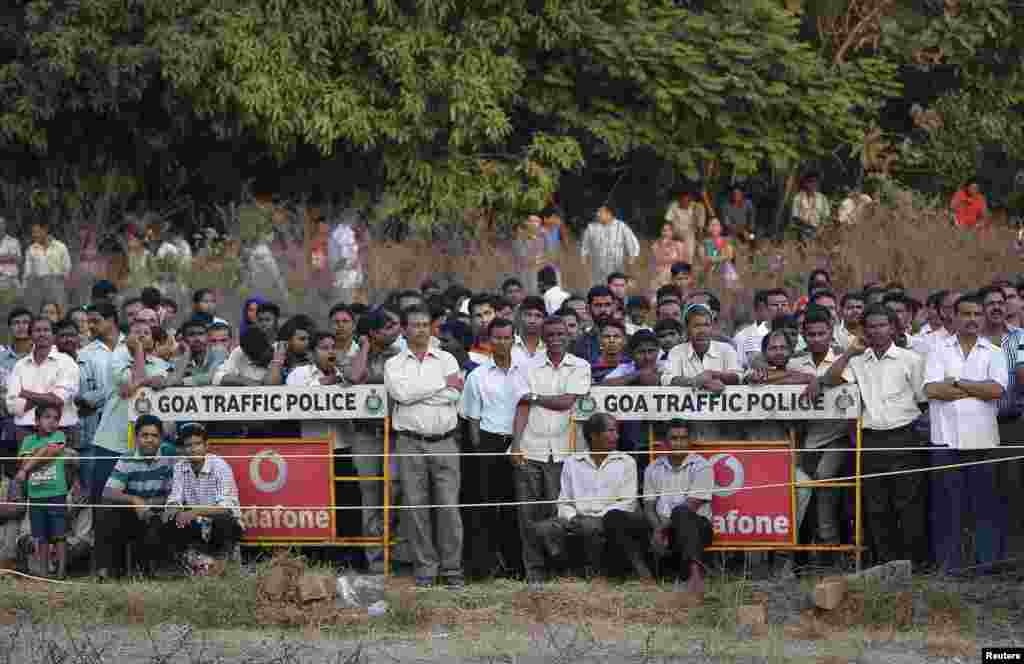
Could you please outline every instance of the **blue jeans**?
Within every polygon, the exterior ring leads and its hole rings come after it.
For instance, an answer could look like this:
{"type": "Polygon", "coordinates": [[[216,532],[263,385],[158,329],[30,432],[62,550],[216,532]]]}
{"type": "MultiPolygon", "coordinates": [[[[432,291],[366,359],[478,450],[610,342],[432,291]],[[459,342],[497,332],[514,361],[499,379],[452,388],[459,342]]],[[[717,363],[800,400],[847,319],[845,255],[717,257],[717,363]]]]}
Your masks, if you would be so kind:
{"type": "MultiPolygon", "coordinates": [[[[957,570],[963,567],[961,548],[962,538],[962,511],[969,510],[976,515],[976,556],[979,566],[999,561],[1005,557],[1005,531],[1007,524],[1007,513],[1005,501],[997,489],[998,464],[984,464],[931,472],[931,505],[929,513],[933,553],[937,565],[947,570],[957,570]]],[[[937,447],[931,450],[932,466],[948,465],[992,459],[994,450],[955,450],[937,447]]]]}
{"type": "Polygon", "coordinates": [[[105,485],[117,462],[122,454],[95,445],[91,447],[90,459],[87,465],[89,472],[87,486],[93,504],[99,504],[102,500],[102,496],[105,485]],[[113,458],[99,458],[97,457],[115,457],[113,458]]]}

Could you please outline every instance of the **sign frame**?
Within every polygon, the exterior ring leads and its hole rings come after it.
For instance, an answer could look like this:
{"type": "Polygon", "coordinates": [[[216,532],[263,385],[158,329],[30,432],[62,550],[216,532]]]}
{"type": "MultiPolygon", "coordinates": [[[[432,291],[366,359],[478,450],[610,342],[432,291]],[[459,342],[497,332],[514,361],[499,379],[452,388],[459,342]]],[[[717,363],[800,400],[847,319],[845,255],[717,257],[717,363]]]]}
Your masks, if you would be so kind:
{"type": "Polygon", "coordinates": [[[854,420],[860,418],[861,406],[860,394],[856,386],[843,385],[825,390],[813,402],[802,396],[805,385],[778,385],[774,386],[731,386],[721,393],[672,386],[662,387],[615,387],[593,386],[588,394],[578,398],[572,412],[573,420],[582,421],[599,412],[606,412],[613,415],[620,421],[666,421],[678,418],[688,421],[746,421],[769,420],[791,421],[825,419],[839,419],[854,420]],[[763,402],[772,403],[772,409],[761,408],[763,402]]]}
{"type": "Polygon", "coordinates": [[[169,388],[162,390],[143,388],[132,397],[133,420],[143,414],[152,414],[167,422],[203,421],[208,422],[236,422],[255,417],[264,421],[309,420],[384,419],[389,414],[389,400],[386,388],[382,385],[359,385],[350,387],[327,386],[280,386],[169,388]],[[261,406],[267,409],[263,411],[255,410],[261,406]]]}

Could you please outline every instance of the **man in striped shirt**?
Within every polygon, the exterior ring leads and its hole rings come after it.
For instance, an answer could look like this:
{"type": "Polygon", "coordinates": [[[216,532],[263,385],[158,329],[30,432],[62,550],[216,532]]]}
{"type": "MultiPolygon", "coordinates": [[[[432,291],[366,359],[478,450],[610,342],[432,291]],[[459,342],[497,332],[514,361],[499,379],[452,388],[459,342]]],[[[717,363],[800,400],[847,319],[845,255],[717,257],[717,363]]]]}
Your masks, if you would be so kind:
{"type": "Polygon", "coordinates": [[[135,435],[136,451],[134,455],[121,457],[117,462],[103,489],[103,503],[97,506],[95,517],[96,540],[95,553],[98,579],[103,580],[123,573],[125,544],[131,542],[135,549],[135,561],[142,562],[146,571],[151,571],[160,560],[163,547],[160,540],[161,521],[156,515],[161,511],[171,491],[175,453],[173,446],[161,447],[161,421],[153,415],[143,415],[135,422],[135,435]]]}

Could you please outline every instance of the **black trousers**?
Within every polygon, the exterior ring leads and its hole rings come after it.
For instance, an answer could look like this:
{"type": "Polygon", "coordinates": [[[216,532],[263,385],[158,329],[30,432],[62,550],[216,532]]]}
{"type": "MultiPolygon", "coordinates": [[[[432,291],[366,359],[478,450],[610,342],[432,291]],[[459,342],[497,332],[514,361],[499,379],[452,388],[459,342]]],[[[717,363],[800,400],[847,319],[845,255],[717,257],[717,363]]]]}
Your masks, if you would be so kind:
{"type": "MultiPolygon", "coordinates": [[[[864,515],[868,541],[877,564],[906,558],[920,565],[929,561],[928,516],[928,483],[923,473],[912,473],[865,479],[862,483],[864,515]]],[[[892,430],[878,430],[862,429],[862,473],[867,474],[911,470],[925,467],[928,463],[927,452],[902,452],[872,451],[872,448],[905,447],[922,447],[910,425],[892,430]]]]}
{"type": "MultiPolygon", "coordinates": [[[[680,505],[673,510],[671,514],[670,548],[676,554],[684,565],[692,561],[700,562],[703,558],[704,550],[711,545],[713,536],[713,529],[710,521],[690,510],[684,505],[680,505]]],[[[684,566],[682,572],[686,571],[684,566]]]]}
{"type": "MultiPolygon", "coordinates": [[[[499,566],[499,557],[508,571],[514,574],[519,573],[522,567],[522,551],[518,525],[518,516],[516,507],[468,507],[463,512],[465,526],[464,547],[464,568],[468,576],[475,578],[489,577],[499,566]]],[[[508,456],[504,454],[511,441],[511,437],[480,430],[480,448],[467,447],[467,451],[501,454],[498,456],[463,456],[463,498],[466,503],[504,503],[516,501],[513,469],[508,456]]]]}
{"type": "Polygon", "coordinates": [[[225,514],[217,514],[206,518],[211,519],[211,534],[208,542],[203,540],[201,526],[194,521],[184,528],[179,528],[173,518],[164,523],[160,531],[160,535],[169,555],[176,555],[191,547],[209,555],[217,555],[229,552],[241,538],[243,530],[233,515],[225,514]]]}
{"type": "Polygon", "coordinates": [[[109,570],[115,574],[133,571],[125,569],[125,545],[131,543],[133,547],[133,562],[137,565],[141,563],[144,567],[166,560],[166,548],[161,540],[163,521],[158,513],[145,520],[140,519],[134,509],[120,508],[100,509],[93,510],[95,535],[94,555],[96,568],[109,570]]]}
{"type": "Polygon", "coordinates": [[[611,510],[603,516],[578,516],[569,522],[556,518],[537,523],[535,529],[550,557],[558,561],[567,551],[566,540],[570,537],[581,537],[585,563],[593,568],[607,571],[613,575],[628,574],[632,569],[632,559],[645,557],[649,539],[649,529],[642,513],[611,510]]]}
{"type": "Polygon", "coordinates": [[[633,572],[632,561],[636,559],[646,560],[646,555],[649,548],[650,530],[644,515],[639,509],[633,512],[614,510],[607,512],[603,518],[603,523],[606,540],[604,567],[613,575],[627,575],[633,572]]]}

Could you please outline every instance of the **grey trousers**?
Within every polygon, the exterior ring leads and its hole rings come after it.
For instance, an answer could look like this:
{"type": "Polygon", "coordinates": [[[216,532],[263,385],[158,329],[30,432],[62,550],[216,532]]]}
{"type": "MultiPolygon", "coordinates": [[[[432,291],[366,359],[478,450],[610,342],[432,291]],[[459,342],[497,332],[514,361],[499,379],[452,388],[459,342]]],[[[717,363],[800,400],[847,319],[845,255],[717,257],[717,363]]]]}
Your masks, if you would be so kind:
{"type": "MultiPolygon", "coordinates": [[[[528,460],[523,464],[514,468],[516,501],[522,502],[556,500],[560,493],[562,462],[541,462],[528,460]]],[[[555,518],[557,511],[556,504],[524,504],[519,507],[519,526],[522,543],[524,567],[527,574],[543,572],[546,560],[543,537],[538,531],[538,525],[555,518]]]]}
{"type": "MultiPolygon", "coordinates": [[[[380,509],[366,509],[367,506],[377,507],[384,505],[384,481],[360,481],[359,486],[363,505],[362,516],[362,532],[364,537],[382,537],[384,530],[384,511],[380,509]]],[[[378,434],[377,430],[357,429],[352,436],[351,454],[383,454],[383,432],[382,427],[378,434]]],[[[357,472],[362,477],[383,477],[384,458],[379,456],[367,457],[356,456],[352,459],[357,472]]],[[[383,547],[371,547],[364,550],[370,573],[384,573],[384,562],[383,547]]],[[[390,457],[390,505],[400,504],[398,458],[390,457]]],[[[398,514],[401,510],[391,510],[391,535],[393,539],[397,533],[398,514]]]]}
{"type": "Polygon", "coordinates": [[[414,572],[417,577],[457,576],[462,574],[463,525],[459,506],[460,476],[459,448],[453,436],[431,443],[414,439],[399,431],[397,449],[399,474],[405,506],[432,505],[450,506],[430,509],[416,508],[403,510],[403,533],[408,535],[414,560],[414,572]],[[440,456],[418,456],[416,455],[446,453],[440,456]]]}
{"type": "MultiPolygon", "coordinates": [[[[817,536],[822,544],[838,544],[840,536],[839,510],[842,490],[833,488],[820,488],[815,490],[817,494],[816,510],[817,514],[817,536]]],[[[849,438],[845,436],[820,448],[814,453],[803,453],[805,466],[813,480],[820,481],[837,478],[850,452],[830,452],[829,448],[844,448],[850,446],[849,438]]]]}

